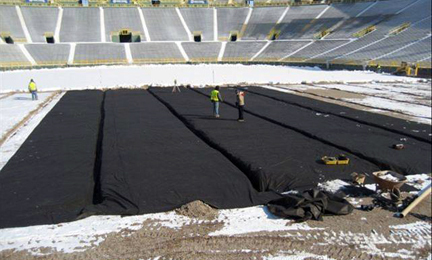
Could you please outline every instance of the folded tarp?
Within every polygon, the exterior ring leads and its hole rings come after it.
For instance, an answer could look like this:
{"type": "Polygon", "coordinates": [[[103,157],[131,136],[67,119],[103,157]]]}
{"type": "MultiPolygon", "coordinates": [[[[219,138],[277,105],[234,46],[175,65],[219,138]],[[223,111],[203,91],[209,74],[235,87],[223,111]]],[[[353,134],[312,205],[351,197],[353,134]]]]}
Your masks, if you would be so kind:
{"type": "MultiPolygon", "coordinates": [[[[212,105],[209,98],[192,90],[186,90],[173,96],[170,89],[153,88],[149,90],[169,105],[186,124],[220,151],[239,167],[248,177],[256,189],[263,191],[269,190],[282,191],[293,189],[306,189],[315,187],[317,183],[330,179],[349,178],[352,172],[371,172],[379,169],[378,167],[351,154],[346,154],[350,159],[350,165],[329,166],[321,163],[321,157],[327,155],[337,155],[344,152],[343,151],[304,135],[254,116],[247,116],[246,122],[237,122],[237,109],[222,103],[220,108],[221,118],[212,118],[212,105]]],[[[221,90],[222,96],[225,97],[225,90],[221,90]]],[[[209,94],[211,89],[202,90],[209,94]]]]}
{"type": "Polygon", "coordinates": [[[315,189],[311,189],[298,194],[287,194],[282,198],[269,202],[268,207],[269,211],[275,215],[281,217],[295,220],[300,222],[310,220],[322,220],[324,215],[346,215],[351,213],[355,208],[346,200],[333,194],[315,189]]]}
{"type": "Polygon", "coordinates": [[[103,95],[102,91],[83,91],[77,92],[73,91],[64,95],[54,108],[50,111],[0,172],[0,228],[35,225],[40,224],[51,224],[74,220],[85,206],[92,203],[94,186],[93,171],[96,154],[96,148],[100,118],[100,111],[103,95]]]}
{"type": "MultiPolygon", "coordinates": [[[[120,214],[124,215],[160,212],[174,209],[192,201],[200,200],[217,208],[234,208],[262,204],[276,198],[281,198],[278,194],[272,192],[266,193],[259,193],[254,189],[246,176],[221,154],[210,147],[194,134],[161,103],[146,90],[119,90],[106,92],[104,108],[105,113],[100,178],[101,203],[87,208],[83,214],[120,214]]],[[[172,93],[168,93],[174,98],[183,96],[183,93],[172,93]]]]}
{"type": "Polygon", "coordinates": [[[337,116],[353,120],[360,123],[378,127],[409,137],[422,141],[432,143],[432,130],[430,125],[415,122],[396,118],[351,108],[301,96],[259,87],[248,87],[248,91],[258,94],[267,96],[271,98],[283,101],[290,104],[305,108],[309,110],[313,110],[319,113],[323,113],[337,116]]]}
{"type": "MultiPolygon", "coordinates": [[[[378,127],[371,126],[370,124],[365,124],[332,114],[328,114],[316,112],[317,107],[312,110],[308,109],[275,100],[259,94],[255,94],[255,88],[253,92],[249,92],[246,97],[246,110],[272,120],[329,143],[346,151],[368,160],[379,166],[382,169],[391,170],[406,174],[412,174],[429,173],[431,170],[431,144],[427,142],[422,141],[378,127]],[[392,149],[393,144],[403,143],[406,149],[400,150],[392,149]]],[[[385,122],[398,121],[398,119],[390,118],[379,115],[379,119],[374,116],[369,116],[368,121],[375,125],[385,122]],[[371,120],[382,120],[374,122],[371,120]]],[[[234,104],[235,100],[235,95],[234,90],[226,90],[226,100],[234,104]]],[[[285,95],[290,95],[286,98],[290,99],[292,95],[283,93],[277,96],[283,101],[285,95]]],[[[313,106],[316,102],[314,99],[310,99],[313,106]]],[[[321,102],[324,108],[326,107],[325,102],[321,102]]],[[[345,108],[340,107],[340,111],[345,111],[345,108]]],[[[362,113],[358,112],[364,116],[368,114],[362,113]]],[[[307,106],[306,102],[302,105],[307,106]]],[[[352,111],[348,114],[354,114],[352,111]]],[[[270,90],[267,92],[275,92],[270,90]]],[[[333,104],[331,107],[335,108],[333,104]]]]}

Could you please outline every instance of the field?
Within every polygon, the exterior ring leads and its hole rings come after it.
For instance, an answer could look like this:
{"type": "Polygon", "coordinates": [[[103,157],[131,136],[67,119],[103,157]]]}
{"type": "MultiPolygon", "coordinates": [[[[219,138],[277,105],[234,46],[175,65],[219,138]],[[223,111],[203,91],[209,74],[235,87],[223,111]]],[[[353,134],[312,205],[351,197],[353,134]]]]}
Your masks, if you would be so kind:
{"type": "Polygon", "coordinates": [[[353,194],[350,173],[389,169],[407,174],[408,182],[402,190],[402,198],[412,196],[430,183],[431,89],[430,82],[369,72],[323,71],[315,68],[227,65],[166,65],[168,66],[105,67],[4,72],[2,76],[0,103],[2,126],[1,160],[2,206],[0,240],[0,259],[36,258],[59,259],[376,259],[431,259],[431,222],[430,195],[405,219],[393,218],[394,210],[380,207],[369,212],[361,210],[361,205],[369,205],[376,196],[372,176],[367,177],[365,188],[353,194]],[[281,195],[269,191],[284,191],[303,190],[313,187],[335,193],[343,191],[356,209],[348,216],[325,216],[323,221],[309,221],[302,223],[276,217],[263,204],[281,195]],[[224,102],[221,106],[221,119],[213,118],[208,95],[213,85],[221,85],[224,102]],[[238,122],[234,90],[240,86],[246,89],[246,122],[238,122]],[[318,163],[321,156],[345,153],[350,159],[350,165],[331,167],[318,163]],[[28,78],[34,78],[41,90],[39,102],[29,100],[29,94],[23,93],[28,78]],[[391,150],[390,145],[402,142],[408,148],[401,151],[391,150]],[[180,206],[196,200],[204,201],[214,207],[195,202],[186,209],[178,210],[180,206]],[[174,79],[181,85],[180,92],[171,92],[174,79]],[[73,221],[80,212],[89,217],[73,221]],[[17,175],[26,181],[16,182],[17,175]],[[34,210],[34,204],[41,205],[40,209],[34,210]]]}

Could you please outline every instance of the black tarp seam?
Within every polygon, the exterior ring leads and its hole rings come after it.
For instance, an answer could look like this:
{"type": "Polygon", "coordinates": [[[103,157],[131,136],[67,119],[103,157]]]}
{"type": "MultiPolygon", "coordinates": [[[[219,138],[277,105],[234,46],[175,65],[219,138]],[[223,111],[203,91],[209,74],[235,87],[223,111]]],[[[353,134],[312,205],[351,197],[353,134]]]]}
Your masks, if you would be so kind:
{"type": "Polygon", "coordinates": [[[101,173],[102,162],[103,146],[104,124],[105,120],[105,101],[106,93],[104,90],[100,110],[100,120],[98,128],[98,134],[96,146],[96,150],[94,166],[93,174],[94,182],[93,204],[95,205],[101,203],[103,199],[102,197],[101,190],[101,181],[100,183],[101,173]]]}
{"type": "Polygon", "coordinates": [[[154,97],[160,102],[177,118],[195,135],[206,144],[210,147],[214,149],[219,152],[226,158],[244,174],[248,178],[252,185],[256,190],[260,190],[259,184],[259,180],[251,179],[251,176],[257,176],[257,174],[248,174],[255,171],[246,163],[232,154],[230,152],[211,140],[204,132],[199,130],[189,123],[187,119],[180,114],[167,102],[160,97],[149,88],[148,90],[150,94],[154,97]]]}
{"type": "Polygon", "coordinates": [[[306,109],[314,112],[327,114],[331,115],[348,120],[366,125],[378,128],[387,131],[397,134],[400,134],[414,139],[418,141],[424,142],[429,144],[432,143],[430,140],[407,133],[390,128],[377,124],[358,119],[356,119],[346,116],[335,113],[330,112],[326,112],[296,103],[291,102],[261,93],[258,93],[252,90],[247,90],[248,92],[256,95],[261,96],[274,100],[291,105],[306,109]]]}
{"type": "MultiPolygon", "coordinates": [[[[310,133],[305,131],[285,124],[278,121],[256,113],[251,111],[247,109],[244,109],[245,112],[264,120],[284,128],[289,129],[303,135],[304,136],[320,142],[326,145],[337,148],[346,152],[354,155],[375,165],[381,169],[396,168],[391,166],[387,164],[375,159],[353,151],[350,149],[333,143],[324,139],[318,137],[310,133]]],[[[225,101],[223,103],[235,108],[237,107],[229,102],[225,101]]],[[[195,89],[190,89],[207,97],[209,96],[195,89]]]]}

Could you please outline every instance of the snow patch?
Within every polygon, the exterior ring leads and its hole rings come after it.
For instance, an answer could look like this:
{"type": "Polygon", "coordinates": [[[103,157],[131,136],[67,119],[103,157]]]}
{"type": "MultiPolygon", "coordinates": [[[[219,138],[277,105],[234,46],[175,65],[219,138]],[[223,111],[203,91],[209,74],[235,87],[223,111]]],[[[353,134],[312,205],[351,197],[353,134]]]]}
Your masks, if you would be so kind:
{"type": "Polygon", "coordinates": [[[111,88],[119,86],[136,86],[149,85],[172,86],[176,79],[178,84],[205,85],[214,85],[246,83],[251,84],[267,84],[271,82],[289,84],[299,84],[305,80],[310,83],[317,82],[369,82],[376,81],[389,82],[394,81],[417,82],[412,78],[395,76],[365,71],[324,71],[317,68],[263,65],[219,64],[199,64],[195,65],[177,64],[167,65],[146,65],[112,66],[43,69],[21,70],[1,72],[0,92],[4,93],[17,90],[25,90],[29,79],[33,78],[38,84],[40,90],[60,90],[99,88],[111,88]]]}
{"type": "MultiPolygon", "coordinates": [[[[21,127],[6,140],[0,148],[0,171],[9,160],[16,152],[28,137],[31,133],[56,104],[63,97],[64,93],[61,93],[50,101],[46,106],[33,116],[21,127]]],[[[11,115],[10,117],[6,114],[5,116],[9,119],[7,124],[11,125],[15,125],[21,120],[20,117],[11,115]]],[[[26,106],[26,115],[31,111],[27,110],[32,108],[27,107],[26,106]]],[[[11,110],[8,112],[14,114],[16,110],[11,110]]]]}
{"type": "Polygon", "coordinates": [[[267,256],[268,257],[263,257],[264,260],[301,260],[308,259],[331,260],[335,260],[332,258],[330,258],[326,256],[317,255],[309,253],[303,252],[295,252],[288,251],[284,252],[279,252],[275,255],[267,256]]]}
{"type": "Polygon", "coordinates": [[[410,185],[416,188],[417,189],[421,190],[426,187],[432,182],[432,178],[427,174],[419,174],[415,175],[411,175],[405,176],[407,178],[407,182],[406,184],[410,185]]]}
{"type": "Polygon", "coordinates": [[[348,183],[339,179],[337,179],[335,180],[327,181],[323,183],[319,183],[318,186],[319,189],[332,193],[336,193],[341,190],[345,187],[347,186],[351,186],[352,185],[348,183]]]}
{"type": "Polygon", "coordinates": [[[53,94],[51,93],[38,93],[39,100],[32,101],[30,94],[26,93],[17,93],[0,100],[0,132],[2,137],[19,122],[28,115],[28,113],[34,110],[48,98],[53,94]]]}
{"type": "Polygon", "coordinates": [[[190,223],[192,219],[178,215],[172,211],[167,213],[161,213],[127,217],[115,216],[93,216],[82,220],[54,225],[44,225],[16,228],[0,229],[0,251],[9,249],[22,250],[27,250],[31,253],[37,255],[41,255],[39,248],[44,247],[50,248],[54,251],[68,253],[84,251],[90,247],[97,246],[105,240],[107,234],[114,232],[119,232],[125,229],[132,230],[137,230],[143,227],[143,222],[147,220],[158,220],[158,225],[170,228],[177,229],[186,224],[190,223]]]}
{"type": "Polygon", "coordinates": [[[226,223],[222,229],[209,234],[210,236],[231,235],[236,235],[254,232],[267,231],[277,231],[300,230],[320,230],[320,228],[312,228],[307,225],[307,223],[293,223],[289,220],[279,218],[270,213],[266,206],[259,206],[253,207],[239,209],[221,210],[217,219],[217,220],[226,223]]]}

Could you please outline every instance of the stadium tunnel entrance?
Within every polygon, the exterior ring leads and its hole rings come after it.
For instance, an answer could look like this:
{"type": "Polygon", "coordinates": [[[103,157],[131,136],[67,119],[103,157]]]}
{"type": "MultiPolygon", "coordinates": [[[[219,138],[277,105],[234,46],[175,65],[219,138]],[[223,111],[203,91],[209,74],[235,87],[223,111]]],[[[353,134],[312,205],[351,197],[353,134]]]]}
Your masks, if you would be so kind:
{"type": "Polygon", "coordinates": [[[46,41],[49,44],[53,44],[55,43],[55,39],[53,33],[48,32],[44,34],[46,41]]]}
{"type": "Polygon", "coordinates": [[[112,42],[123,43],[137,42],[141,42],[141,37],[140,32],[132,32],[131,30],[127,29],[123,29],[118,32],[112,32],[111,34],[111,38],[112,42]]]}
{"type": "Polygon", "coordinates": [[[194,42],[201,42],[202,40],[202,32],[200,31],[194,31],[193,34],[194,42]]]}
{"type": "Polygon", "coordinates": [[[8,32],[2,32],[1,34],[0,32],[0,37],[5,43],[10,44],[14,44],[14,40],[13,39],[8,32]]]}

